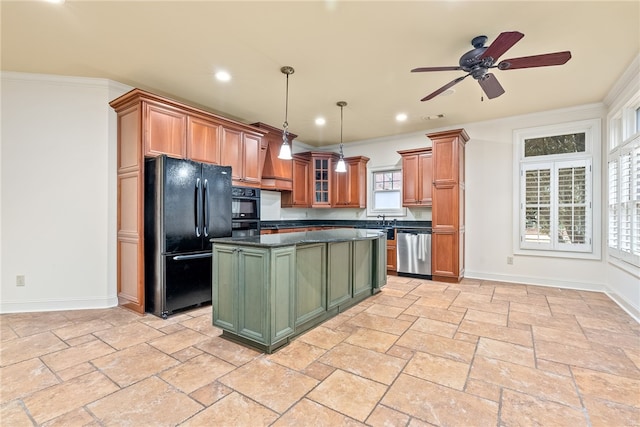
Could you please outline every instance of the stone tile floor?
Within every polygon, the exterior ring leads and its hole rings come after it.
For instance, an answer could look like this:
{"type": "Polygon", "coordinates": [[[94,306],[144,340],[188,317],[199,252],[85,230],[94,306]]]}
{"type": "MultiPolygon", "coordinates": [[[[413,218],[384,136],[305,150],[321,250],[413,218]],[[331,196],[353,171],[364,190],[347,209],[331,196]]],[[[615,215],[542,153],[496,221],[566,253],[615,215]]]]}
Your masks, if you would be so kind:
{"type": "Polygon", "coordinates": [[[139,316],[121,308],[2,315],[0,353],[0,425],[5,426],[355,426],[359,425],[380,426],[640,426],[640,325],[604,294],[554,288],[471,280],[450,284],[391,276],[383,291],[308,332],[270,356],[220,338],[221,330],[212,326],[210,305],[162,320],[152,315],[139,316]]]}

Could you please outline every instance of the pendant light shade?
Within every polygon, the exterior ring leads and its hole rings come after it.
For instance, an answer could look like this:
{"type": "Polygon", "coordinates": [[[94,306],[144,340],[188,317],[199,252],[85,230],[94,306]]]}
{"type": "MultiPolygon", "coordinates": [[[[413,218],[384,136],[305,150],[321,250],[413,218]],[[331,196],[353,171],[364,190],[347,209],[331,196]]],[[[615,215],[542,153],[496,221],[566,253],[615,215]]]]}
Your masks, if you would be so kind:
{"type": "Polygon", "coordinates": [[[341,114],[340,125],[340,146],[339,159],[336,165],[335,171],[341,173],[347,172],[346,165],[344,160],[343,147],[343,108],[348,104],[344,101],[339,101],[336,105],[340,107],[341,114]]]}
{"type": "Polygon", "coordinates": [[[286,90],[285,113],[285,119],[283,125],[283,131],[282,138],[283,140],[278,157],[279,159],[288,160],[292,160],[292,153],[290,144],[288,138],[288,89],[289,75],[294,73],[294,68],[288,66],[284,66],[279,70],[286,75],[286,90]]]}

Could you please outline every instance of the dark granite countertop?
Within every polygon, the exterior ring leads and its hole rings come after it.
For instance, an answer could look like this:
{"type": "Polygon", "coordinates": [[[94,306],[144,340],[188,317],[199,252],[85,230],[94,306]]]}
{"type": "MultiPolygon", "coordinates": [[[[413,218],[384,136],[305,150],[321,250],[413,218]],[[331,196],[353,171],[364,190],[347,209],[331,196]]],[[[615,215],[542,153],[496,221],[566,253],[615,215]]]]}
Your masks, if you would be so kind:
{"type": "Polygon", "coordinates": [[[257,236],[243,237],[234,237],[214,238],[210,241],[214,243],[234,244],[241,246],[268,247],[275,247],[319,243],[374,239],[379,238],[383,232],[369,229],[354,229],[345,228],[343,229],[321,230],[315,231],[297,232],[274,234],[266,234],[257,236]]]}
{"type": "MultiPolygon", "coordinates": [[[[382,225],[379,220],[275,220],[271,221],[261,221],[260,225],[262,229],[302,228],[300,227],[321,226],[329,227],[362,228],[368,227],[375,228],[380,228],[382,225]]],[[[432,224],[431,221],[400,221],[386,220],[384,227],[393,228],[431,228],[432,224]]]]}

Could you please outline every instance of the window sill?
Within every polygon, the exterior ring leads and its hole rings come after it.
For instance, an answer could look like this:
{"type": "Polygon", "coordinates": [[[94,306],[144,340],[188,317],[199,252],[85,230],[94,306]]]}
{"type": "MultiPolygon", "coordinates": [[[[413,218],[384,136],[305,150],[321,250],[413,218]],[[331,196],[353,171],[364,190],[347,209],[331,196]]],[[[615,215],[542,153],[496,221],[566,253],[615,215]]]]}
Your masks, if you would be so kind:
{"type": "Polygon", "coordinates": [[[608,259],[609,264],[618,268],[636,277],[640,278],[640,266],[635,265],[610,255],[609,254],[608,259]]]}
{"type": "Polygon", "coordinates": [[[600,253],[574,252],[565,251],[543,250],[533,250],[519,249],[514,250],[514,255],[525,256],[547,257],[554,258],[565,258],[569,259],[590,260],[602,260],[600,253]]]}

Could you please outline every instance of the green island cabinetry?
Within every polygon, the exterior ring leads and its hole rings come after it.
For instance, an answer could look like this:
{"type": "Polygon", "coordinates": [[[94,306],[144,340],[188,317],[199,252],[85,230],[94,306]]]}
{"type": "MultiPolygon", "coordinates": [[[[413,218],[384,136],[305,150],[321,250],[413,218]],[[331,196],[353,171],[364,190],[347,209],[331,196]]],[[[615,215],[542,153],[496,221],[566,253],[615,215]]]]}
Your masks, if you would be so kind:
{"type": "Polygon", "coordinates": [[[338,229],[332,230],[279,234],[271,234],[241,238],[213,238],[213,324],[223,330],[223,336],[269,353],[288,343],[294,337],[332,317],[379,291],[386,282],[386,234],[371,230],[338,229]]]}

